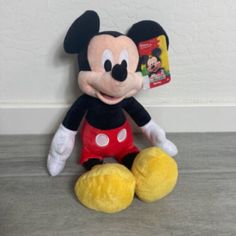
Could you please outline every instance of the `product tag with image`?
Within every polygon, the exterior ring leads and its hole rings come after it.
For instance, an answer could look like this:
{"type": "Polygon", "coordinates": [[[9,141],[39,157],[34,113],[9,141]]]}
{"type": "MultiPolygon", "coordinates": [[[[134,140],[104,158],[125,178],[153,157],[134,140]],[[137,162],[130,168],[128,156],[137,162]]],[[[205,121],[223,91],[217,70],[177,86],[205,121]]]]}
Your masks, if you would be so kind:
{"type": "Polygon", "coordinates": [[[162,35],[155,38],[148,40],[139,43],[138,48],[140,58],[141,70],[143,78],[144,78],[143,89],[153,88],[164,84],[168,83],[171,79],[169,68],[168,55],[166,40],[165,36],[163,35],[162,35]]]}

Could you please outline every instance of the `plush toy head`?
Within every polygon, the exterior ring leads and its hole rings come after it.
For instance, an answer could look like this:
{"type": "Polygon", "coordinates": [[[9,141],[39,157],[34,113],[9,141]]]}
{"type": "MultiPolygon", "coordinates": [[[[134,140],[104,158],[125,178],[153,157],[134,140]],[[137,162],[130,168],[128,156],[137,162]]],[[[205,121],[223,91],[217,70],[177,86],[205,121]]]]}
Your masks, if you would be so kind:
{"type": "Polygon", "coordinates": [[[100,24],[99,17],[95,11],[87,11],[76,20],[75,20],[68,31],[64,41],[64,45],[65,51],[69,53],[78,54],[78,60],[80,72],[78,78],[80,89],[85,93],[99,99],[103,102],[109,104],[116,104],[125,98],[130,97],[139,91],[142,87],[143,80],[140,73],[136,73],[139,69],[139,56],[137,46],[139,42],[161,35],[165,35],[168,45],[168,38],[164,30],[158,23],[151,21],[142,21],[132,26],[132,27],[126,35],[115,31],[111,31],[99,32],[100,24]]]}

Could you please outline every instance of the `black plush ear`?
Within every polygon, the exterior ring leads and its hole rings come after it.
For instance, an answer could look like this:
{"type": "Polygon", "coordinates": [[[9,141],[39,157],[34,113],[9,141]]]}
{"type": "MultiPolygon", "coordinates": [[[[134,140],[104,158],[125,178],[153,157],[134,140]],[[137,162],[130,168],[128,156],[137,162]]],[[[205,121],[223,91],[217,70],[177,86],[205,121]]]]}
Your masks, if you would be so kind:
{"type": "Polygon", "coordinates": [[[99,32],[100,22],[98,14],[94,11],[87,11],[83,14],[73,22],[68,31],[64,40],[64,50],[68,53],[79,53],[83,48],[87,46],[91,38],[99,32]]]}
{"type": "Polygon", "coordinates": [[[161,53],[161,49],[159,48],[155,48],[154,50],[153,48],[152,55],[158,58],[160,57],[161,53]]]}
{"type": "Polygon", "coordinates": [[[167,49],[169,45],[169,40],[167,35],[165,31],[161,26],[160,24],[154,21],[146,20],[142,21],[141,21],[133,25],[128,32],[127,35],[129,37],[138,45],[140,42],[152,39],[152,38],[160,36],[160,35],[164,35],[166,37],[167,49]]]}

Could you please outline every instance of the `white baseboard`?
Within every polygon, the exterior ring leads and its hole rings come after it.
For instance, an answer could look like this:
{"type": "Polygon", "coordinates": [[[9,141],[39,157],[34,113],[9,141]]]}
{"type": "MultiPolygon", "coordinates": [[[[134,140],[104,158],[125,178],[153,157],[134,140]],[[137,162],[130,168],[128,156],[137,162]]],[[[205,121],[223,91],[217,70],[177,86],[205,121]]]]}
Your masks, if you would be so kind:
{"type": "MultiPolygon", "coordinates": [[[[145,106],[155,120],[168,132],[236,132],[236,104],[208,104],[210,105],[202,104],[183,104],[179,105],[156,105],[145,106]]],[[[48,134],[53,133],[63,118],[69,106],[65,105],[9,105],[0,105],[0,135],[23,134],[48,134]]]]}

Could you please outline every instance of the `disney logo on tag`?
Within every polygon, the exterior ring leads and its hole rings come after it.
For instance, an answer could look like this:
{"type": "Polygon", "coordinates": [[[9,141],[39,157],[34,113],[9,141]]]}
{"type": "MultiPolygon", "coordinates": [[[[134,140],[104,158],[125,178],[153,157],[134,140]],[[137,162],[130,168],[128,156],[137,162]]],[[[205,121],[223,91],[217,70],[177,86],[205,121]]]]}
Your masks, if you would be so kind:
{"type": "Polygon", "coordinates": [[[151,47],[153,45],[150,43],[143,43],[141,44],[140,45],[140,50],[143,50],[151,47]]]}

